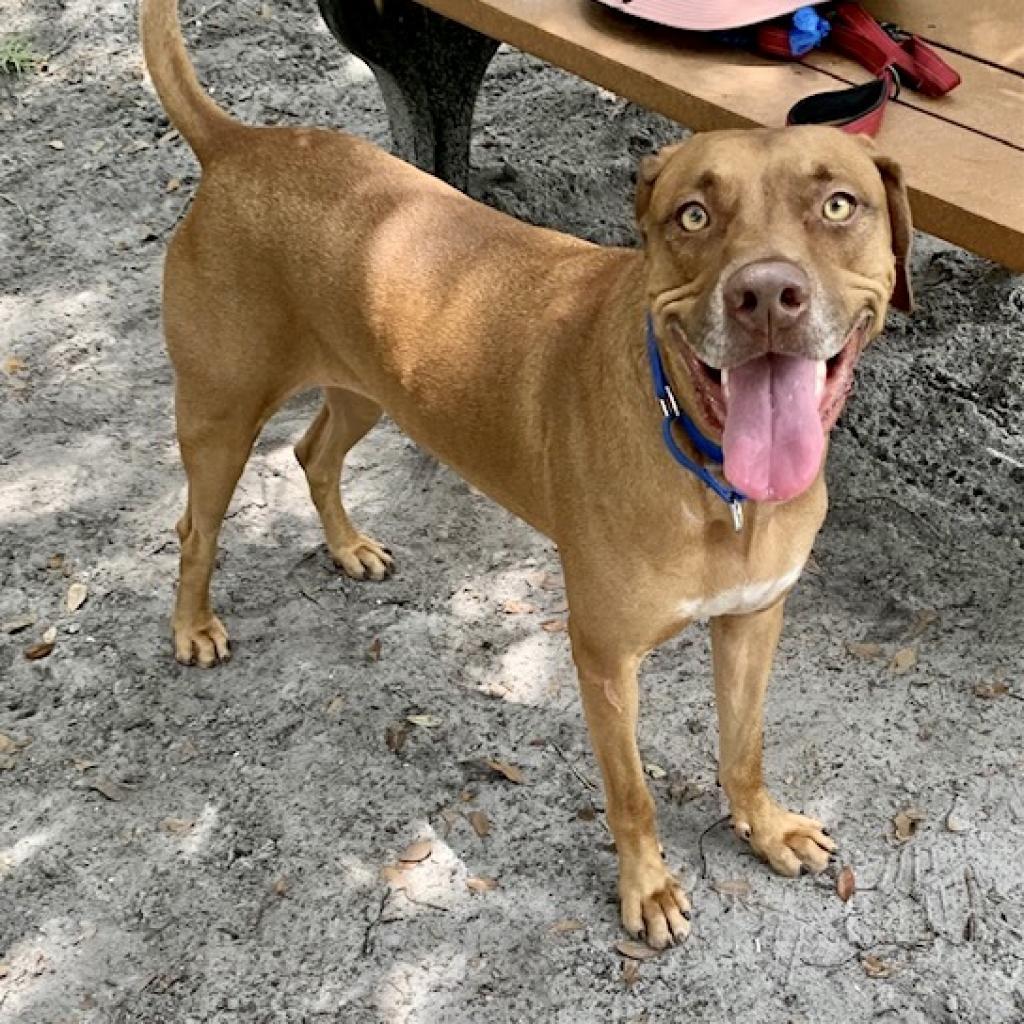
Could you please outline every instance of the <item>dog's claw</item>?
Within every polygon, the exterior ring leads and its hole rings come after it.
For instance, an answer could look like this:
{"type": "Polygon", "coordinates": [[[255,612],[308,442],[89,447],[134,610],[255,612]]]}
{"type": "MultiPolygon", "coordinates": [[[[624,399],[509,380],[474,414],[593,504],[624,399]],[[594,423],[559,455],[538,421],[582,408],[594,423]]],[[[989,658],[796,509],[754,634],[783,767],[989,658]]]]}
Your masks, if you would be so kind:
{"type": "Polygon", "coordinates": [[[689,934],[691,927],[689,918],[690,906],[687,896],[672,875],[658,862],[636,872],[636,876],[627,882],[625,877],[620,877],[621,908],[623,925],[628,933],[654,949],[661,949],[681,943],[689,934]]]}
{"type": "Polygon", "coordinates": [[[228,662],[232,656],[227,632],[222,623],[215,616],[211,616],[200,624],[184,626],[175,625],[174,630],[175,658],[180,664],[188,666],[197,665],[202,668],[209,668],[228,662]]]}
{"type": "Polygon", "coordinates": [[[396,562],[389,551],[371,539],[360,535],[353,544],[342,547],[331,548],[331,554],[334,561],[350,578],[357,580],[371,580],[377,582],[384,580],[394,572],[396,562]]]}
{"type": "Polygon", "coordinates": [[[822,822],[786,811],[769,798],[761,802],[752,810],[744,811],[743,817],[736,820],[735,828],[739,836],[749,842],[755,852],[781,874],[791,877],[812,873],[817,874],[825,870],[829,863],[829,857],[836,849],[836,842],[824,832],[822,822]],[[756,826],[752,827],[747,818],[756,821],[756,826]]]}

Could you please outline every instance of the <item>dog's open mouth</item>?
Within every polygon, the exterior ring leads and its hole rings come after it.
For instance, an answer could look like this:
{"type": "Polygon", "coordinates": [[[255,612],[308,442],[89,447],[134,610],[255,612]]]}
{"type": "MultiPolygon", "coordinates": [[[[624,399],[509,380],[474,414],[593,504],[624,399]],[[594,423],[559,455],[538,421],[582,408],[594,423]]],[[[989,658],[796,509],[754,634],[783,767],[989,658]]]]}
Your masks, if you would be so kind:
{"type": "Polygon", "coordinates": [[[703,362],[687,344],[682,346],[695,391],[707,419],[723,433],[724,473],[732,485],[754,500],[788,501],[808,488],[818,474],[824,453],[825,436],[839,417],[853,383],[853,371],[871,324],[871,313],[860,315],[839,351],[826,361],[771,353],[720,371],[703,362]]]}

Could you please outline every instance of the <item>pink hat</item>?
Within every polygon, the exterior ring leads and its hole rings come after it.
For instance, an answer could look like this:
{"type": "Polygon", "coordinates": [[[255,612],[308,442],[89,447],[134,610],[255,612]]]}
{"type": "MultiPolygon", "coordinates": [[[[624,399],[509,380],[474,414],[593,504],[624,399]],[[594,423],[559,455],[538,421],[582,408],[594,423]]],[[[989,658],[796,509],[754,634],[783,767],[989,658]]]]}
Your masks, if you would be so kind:
{"type": "Polygon", "coordinates": [[[702,31],[728,29],[755,24],[795,11],[803,6],[815,6],[815,0],[801,0],[797,3],[790,0],[598,0],[629,15],[680,29],[702,31]]]}

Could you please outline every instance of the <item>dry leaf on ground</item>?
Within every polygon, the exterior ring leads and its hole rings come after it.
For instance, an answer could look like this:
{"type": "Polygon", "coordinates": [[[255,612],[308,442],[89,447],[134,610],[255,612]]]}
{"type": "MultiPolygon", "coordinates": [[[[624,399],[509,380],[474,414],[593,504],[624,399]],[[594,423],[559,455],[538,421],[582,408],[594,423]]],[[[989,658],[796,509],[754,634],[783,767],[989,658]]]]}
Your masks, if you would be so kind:
{"type": "Polygon", "coordinates": [[[339,715],[344,706],[345,702],[343,695],[334,695],[328,702],[325,708],[325,714],[332,717],[339,715]]]}
{"type": "Polygon", "coordinates": [[[537,611],[537,607],[528,602],[514,599],[509,599],[504,602],[503,609],[506,614],[511,614],[515,615],[522,614],[531,614],[537,611]]]}
{"type": "Polygon", "coordinates": [[[667,771],[659,765],[654,763],[649,763],[644,765],[644,770],[648,776],[655,780],[659,780],[666,777],[667,771]]]}
{"type": "Polygon", "coordinates": [[[12,375],[25,369],[27,364],[19,358],[13,355],[4,360],[3,369],[7,375],[12,375]]]}
{"type": "Polygon", "coordinates": [[[917,610],[904,637],[909,640],[915,639],[923,635],[927,630],[929,626],[937,621],[939,617],[937,610],[925,608],[917,610]]]}
{"type": "Polygon", "coordinates": [[[76,582],[71,584],[67,591],[66,600],[66,606],[69,612],[75,612],[81,608],[87,599],[88,595],[88,588],[86,584],[80,582],[76,582]]]}
{"type": "Polygon", "coordinates": [[[385,738],[388,749],[397,755],[401,753],[410,731],[407,723],[393,723],[386,728],[385,738]]]}
{"type": "Polygon", "coordinates": [[[967,831],[969,826],[966,822],[955,816],[952,812],[946,817],[945,826],[948,832],[959,833],[967,831]]]}
{"type": "Polygon", "coordinates": [[[272,887],[272,892],[278,897],[284,897],[290,889],[290,882],[286,876],[282,875],[275,880],[272,887]]]}
{"type": "Polygon", "coordinates": [[[901,843],[909,841],[917,832],[920,822],[924,821],[926,817],[925,812],[913,807],[908,807],[895,815],[893,819],[894,835],[897,842],[901,843]]]}
{"type": "Polygon", "coordinates": [[[31,661],[40,660],[49,656],[55,648],[55,642],[46,640],[30,645],[24,652],[24,657],[31,661]]]}
{"type": "Polygon", "coordinates": [[[486,812],[481,809],[468,813],[467,818],[478,837],[485,838],[490,834],[491,828],[490,820],[486,812]]]}
{"type": "Polygon", "coordinates": [[[411,724],[423,728],[435,728],[441,725],[442,721],[439,717],[428,714],[407,715],[406,721],[411,724]]]}
{"type": "Polygon", "coordinates": [[[905,647],[898,650],[893,656],[889,664],[889,668],[892,673],[896,675],[902,674],[908,671],[916,665],[918,661],[918,655],[916,647],[905,647]]]}
{"type": "Polygon", "coordinates": [[[873,954],[867,954],[861,961],[862,968],[867,976],[873,978],[885,978],[890,976],[892,972],[892,967],[873,954]]]}
{"type": "Polygon", "coordinates": [[[382,642],[380,638],[376,636],[369,647],[367,653],[368,659],[373,662],[378,662],[381,660],[382,648],[382,642]]]}
{"type": "Polygon", "coordinates": [[[882,653],[881,645],[877,643],[861,642],[848,642],[846,646],[848,652],[855,657],[864,660],[870,660],[880,657],[882,653]]]}
{"type": "Polygon", "coordinates": [[[433,840],[421,840],[413,843],[404,850],[399,858],[400,862],[406,864],[420,863],[429,857],[433,848],[433,840]]]}
{"type": "Polygon", "coordinates": [[[0,733],[0,754],[18,753],[23,747],[28,745],[28,741],[17,741],[4,733],[0,733]]]}
{"type": "Polygon", "coordinates": [[[624,956],[633,960],[641,961],[653,958],[658,955],[658,951],[645,944],[631,940],[623,939],[615,942],[615,949],[624,956]]]}
{"type": "Polygon", "coordinates": [[[467,888],[474,892],[479,892],[479,893],[492,891],[498,887],[498,882],[496,878],[471,876],[467,880],[467,888]]]}
{"type": "Polygon", "coordinates": [[[35,623],[35,616],[30,614],[26,614],[5,622],[0,628],[5,634],[13,635],[23,631],[31,626],[35,623]]]}
{"type": "Polygon", "coordinates": [[[984,699],[997,699],[1009,693],[1009,685],[1002,681],[992,681],[994,682],[980,683],[976,684],[973,689],[974,695],[984,699]]]}
{"type": "Polygon", "coordinates": [[[541,627],[545,632],[552,633],[557,633],[566,632],[568,628],[568,620],[560,618],[556,618],[547,620],[541,623],[541,627]]]}
{"type": "Polygon", "coordinates": [[[723,895],[729,895],[741,898],[748,897],[751,893],[751,887],[749,881],[745,879],[740,878],[738,879],[726,879],[715,881],[712,886],[715,891],[723,895]]]}
{"type": "Polygon", "coordinates": [[[547,928],[550,934],[565,934],[585,929],[585,924],[581,920],[575,919],[560,919],[547,928]]]}
{"type": "Polygon", "coordinates": [[[837,893],[841,901],[845,903],[851,899],[856,890],[856,881],[853,869],[848,864],[842,868],[837,879],[836,886],[837,893]]]}
{"type": "Polygon", "coordinates": [[[179,836],[183,836],[191,833],[195,826],[195,820],[169,817],[164,819],[160,823],[161,829],[171,835],[179,836]]]}
{"type": "Polygon", "coordinates": [[[55,644],[57,637],[57,626],[51,626],[42,634],[42,642],[45,643],[55,644]]]}
{"type": "Polygon", "coordinates": [[[500,760],[487,760],[486,764],[493,772],[502,776],[509,781],[518,784],[524,784],[524,777],[522,771],[516,766],[500,760]]]}
{"type": "Polygon", "coordinates": [[[88,788],[97,791],[107,799],[113,802],[119,802],[123,800],[125,796],[125,792],[123,788],[107,776],[98,776],[89,782],[88,788]]]}
{"type": "Polygon", "coordinates": [[[54,553],[48,560],[48,567],[52,570],[59,570],[63,568],[65,561],[65,556],[60,553],[54,553]]]}
{"type": "Polygon", "coordinates": [[[634,960],[630,959],[624,961],[622,967],[622,978],[623,982],[627,988],[631,988],[638,982],[640,975],[640,971],[639,964],[634,960]]]}

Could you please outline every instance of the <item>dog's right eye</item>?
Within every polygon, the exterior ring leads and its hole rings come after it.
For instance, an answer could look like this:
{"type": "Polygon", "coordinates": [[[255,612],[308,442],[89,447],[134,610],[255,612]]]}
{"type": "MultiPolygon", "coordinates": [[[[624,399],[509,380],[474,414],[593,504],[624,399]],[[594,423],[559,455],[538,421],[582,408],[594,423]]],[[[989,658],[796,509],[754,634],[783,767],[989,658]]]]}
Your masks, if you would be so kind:
{"type": "Polygon", "coordinates": [[[710,216],[706,208],[700,202],[692,201],[683,205],[677,213],[677,220],[685,232],[694,233],[705,229],[710,224],[710,216]]]}

